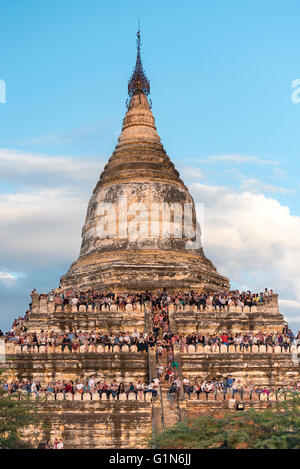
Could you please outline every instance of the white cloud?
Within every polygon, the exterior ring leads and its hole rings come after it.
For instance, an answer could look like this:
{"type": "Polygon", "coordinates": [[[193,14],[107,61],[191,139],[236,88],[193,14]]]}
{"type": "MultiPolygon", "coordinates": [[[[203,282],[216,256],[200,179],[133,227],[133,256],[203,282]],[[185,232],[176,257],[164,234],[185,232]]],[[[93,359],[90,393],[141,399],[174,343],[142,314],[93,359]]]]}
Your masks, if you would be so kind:
{"type": "Polygon", "coordinates": [[[25,184],[38,185],[48,183],[53,187],[60,183],[62,180],[70,182],[79,181],[86,181],[96,177],[100,174],[103,163],[101,159],[86,157],[81,157],[73,158],[69,156],[60,156],[54,157],[41,154],[35,154],[6,149],[0,149],[0,179],[13,182],[21,182],[24,188],[25,184]]]}
{"type": "Polygon", "coordinates": [[[287,316],[288,318],[288,322],[292,327],[293,328],[294,324],[295,325],[294,329],[299,331],[300,317],[300,315],[296,316],[292,315],[291,316],[287,316]]]}
{"type": "Polygon", "coordinates": [[[197,168],[193,167],[185,166],[181,166],[183,167],[179,167],[178,170],[180,173],[180,177],[185,181],[195,181],[203,178],[204,177],[202,171],[197,168]]]}
{"type": "MultiPolygon", "coordinates": [[[[11,272],[4,270],[0,270],[0,283],[5,289],[10,288],[14,288],[19,278],[24,277],[24,274],[21,273],[11,272]]],[[[2,302],[3,300],[5,295],[2,292],[1,297],[2,302]]]]}
{"type": "Polygon", "coordinates": [[[244,179],[241,184],[240,188],[244,191],[259,192],[272,193],[279,193],[284,194],[293,193],[294,191],[292,190],[266,183],[257,179],[251,178],[247,179],[244,179]]]}
{"type": "Polygon", "coordinates": [[[47,189],[28,192],[22,191],[11,194],[0,195],[1,228],[0,235],[0,259],[6,266],[10,263],[24,265],[24,269],[29,265],[37,265],[49,267],[49,262],[56,266],[75,257],[78,253],[80,245],[80,234],[84,219],[88,199],[83,192],[68,188],[64,189],[47,189]]]}
{"type": "Polygon", "coordinates": [[[283,299],[279,299],[279,302],[282,307],[299,308],[300,311],[300,301],[295,300],[283,299]]]}
{"type": "Polygon", "coordinates": [[[226,275],[237,285],[247,285],[253,291],[267,287],[272,288],[280,294],[285,300],[282,304],[283,312],[288,309],[288,316],[293,317],[300,308],[300,252],[299,248],[300,230],[300,217],[291,215],[289,208],[280,204],[277,200],[259,193],[244,192],[240,193],[226,187],[207,186],[196,182],[191,187],[195,201],[204,203],[205,211],[205,243],[204,248],[206,253],[214,262],[219,270],[226,275]]]}
{"type": "Polygon", "coordinates": [[[300,330],[300,300],[284,299],[279,298],[279,307],[282,313],[283,311],[285,315],[288,318],[288,322],[294,325],[295,323],[295,329],[297,326],[297,330],[300,330]]]}
{"type": "Polygon", "coordinates": [[[0,280],[13,280],[17,278],[18,277],[14,274],[7,272],[0,271],[0,280]]]}

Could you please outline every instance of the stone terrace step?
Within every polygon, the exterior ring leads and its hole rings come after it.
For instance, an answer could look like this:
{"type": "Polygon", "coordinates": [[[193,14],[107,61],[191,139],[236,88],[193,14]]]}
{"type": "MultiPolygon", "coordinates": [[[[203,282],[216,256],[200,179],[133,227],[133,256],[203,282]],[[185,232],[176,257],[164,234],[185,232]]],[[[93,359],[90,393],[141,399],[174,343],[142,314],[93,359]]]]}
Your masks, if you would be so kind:
{"type": "Polygon", "coordinates": [[[72,448],[140,448],[143,444],[143,439],[151,437],[152,425],[152,407],[151,402],[127,401],[118,401],[110,402],[94,401],[90,402],[78,401],[73,402],[69,401],[53,401],[38,404],[38,412],[44,416],[43,420],[47,427],[40,428],[40,441],[47,441],[56,438],[63,438],[65,449],[72,448]]]}

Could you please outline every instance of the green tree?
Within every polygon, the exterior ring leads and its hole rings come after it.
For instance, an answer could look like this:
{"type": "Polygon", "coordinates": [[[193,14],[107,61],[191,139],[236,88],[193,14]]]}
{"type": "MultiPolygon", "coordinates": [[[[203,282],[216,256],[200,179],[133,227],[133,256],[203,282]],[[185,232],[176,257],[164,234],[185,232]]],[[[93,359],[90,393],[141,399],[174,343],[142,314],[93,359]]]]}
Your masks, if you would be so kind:
{"type": "MultiPolygon", "coordinates": [[[[31,402],[29,400],[28,396],[22,396],[19,401],[18,393],[7,394],[0,385],[0,449],[30,448],[31,446],[24,438],[24,432],[28,426],[37,422],[36,406],[31,402]]],[[[0,382],[4,382],[4,377],[3,372],[0,371],[0,375],[2,375],[0,382]]]]}
{"type": "Polygon", "coordinates": [[[150,443],[154,448],[206,449],[300,449],[300,398],[293,398],[263,410],[250,409],[245,411],[226,412],[222,417],[202,416],[186,420],[162,431],[150,443]]]}

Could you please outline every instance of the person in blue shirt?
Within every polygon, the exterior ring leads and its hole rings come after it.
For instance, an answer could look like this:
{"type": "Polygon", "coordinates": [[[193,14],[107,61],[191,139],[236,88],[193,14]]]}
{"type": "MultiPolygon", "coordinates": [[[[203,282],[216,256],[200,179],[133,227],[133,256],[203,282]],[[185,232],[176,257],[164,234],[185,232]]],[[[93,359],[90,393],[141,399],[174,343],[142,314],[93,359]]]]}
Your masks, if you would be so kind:
{"type": "Polygon", "coordinates": [[[231,375],[228,375],[226,382],[226,387],[227,389],[231,389],[233,384],[235,380],[234,379],[231,375]]]}

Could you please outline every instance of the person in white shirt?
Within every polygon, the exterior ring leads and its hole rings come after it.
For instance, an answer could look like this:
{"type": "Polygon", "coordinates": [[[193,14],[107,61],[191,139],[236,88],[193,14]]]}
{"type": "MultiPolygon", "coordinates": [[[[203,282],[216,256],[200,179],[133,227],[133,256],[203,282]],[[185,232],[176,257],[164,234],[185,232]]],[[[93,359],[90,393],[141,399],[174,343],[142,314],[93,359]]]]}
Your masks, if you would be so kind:
{"type": "Polygon", "coordinates": [[[31,393],[35,393],[36,395],[37,396],[38,396],[38,392],[37,389],[36,384],[34,381],[31,386],[31,393]]]}
{"type": "Polygon", "coordinates": [[[72,298],[70,302],[71,304],[71,306],[76,306],[78,310],[79,299],[77,297],[73,297],[75,298],[72,298]]]}
{"type": "Polygon", "coordinates": [[[142,398],[143,400],[144,394],[144,383],[141,381],[139,381],[136,386],[137,393],[141,400],[142,398]]]}
{"type": "Polygon", "coordinates": [[[158,388],[160,384],[160,380],[158,378],[154,378],[153,381],[154,388],[158,388]]]}
{"type": "Polygon", "coordinates": [[[157,365],[157,371],[159,376],[163,376],[162,375],[164,371],[164,366],[162,365],[157,365]]]}
{"type": "Polygon", "coordinates": [[[93,377],[91,377],[88,382],[89,389],[92,391],[90,392],[94,392],[95,385],[95,381],[93,377]]]}
{"type": "Polygon", "coordinates": [[[187,378],[183,378],[182,384],[183,382],[183,387],[184,393],[188,394],[190,399],[190,394],[192,393],[193,389],[190,385],[190,380],[187,378]]]}
{"type": "Polygon", "coordinates": [[[130,338],[129,333],[125,333],[127,334],[123,337],[124,344],[125,343],[128,345],[132,344],[131,343],[131,342],[130,338]]]}
{"type": "Polygon", "coordinates": [[[60,438],[56,446],[56,449],[63,449],[64,445],[63,444],[62,438],[61,440],[60,438]]]}
{"type": "Polygon", "coordinates": [[[150,393],[151,391],[153,396],[157,396],[157,391],[158,390],[154,389],[154,384],[153,382],[149,384],[147,388],[148,393],[149,391],[150,393]]]}
{"type": "Polygon", "coordinates": [[[176,378],[174,381],[174,382],[176,385],[177,389],[179,389],[181,385],[181,381],[180,378],[176,378]]]}
{"type": "Polygon", "coordinates": [[[83,389],[84,385],[80,382],[76,384],[76,388],[79,393],[82,393],[83,391],[83,389]]]}

